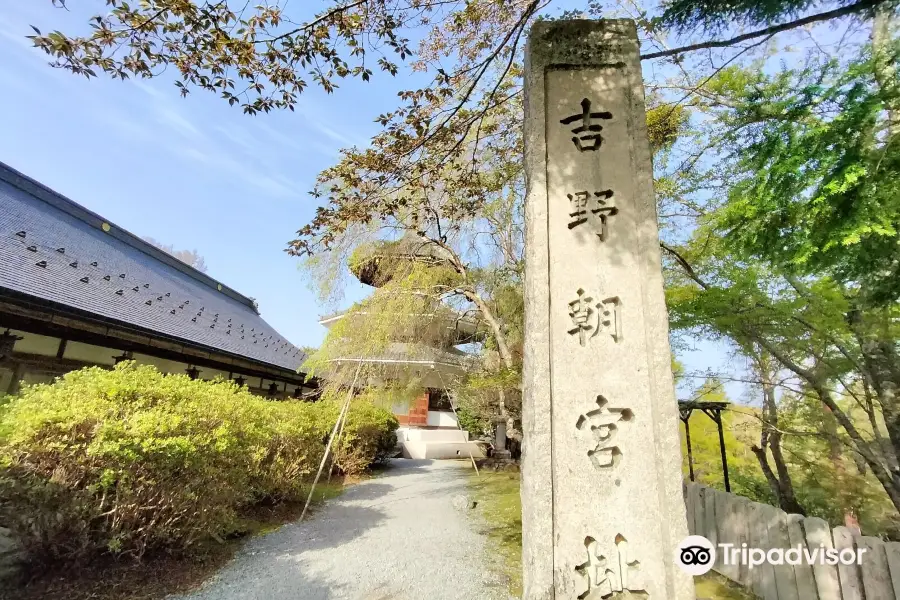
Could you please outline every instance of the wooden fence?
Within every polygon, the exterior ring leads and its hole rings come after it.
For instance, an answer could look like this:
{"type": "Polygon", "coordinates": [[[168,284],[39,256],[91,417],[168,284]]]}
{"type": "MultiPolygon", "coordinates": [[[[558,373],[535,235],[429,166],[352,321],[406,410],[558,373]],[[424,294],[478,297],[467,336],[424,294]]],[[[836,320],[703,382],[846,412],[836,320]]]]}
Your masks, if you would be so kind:
{"type": "Polygon", "coordinates": [[[726,564],[720,548],[718,548],[714,570],[728,578],[743,585],[765,600],[900,600],[900,542],[885,542],[875,537],[857,536],[847,527],[832,528],[822,519],[789,514],[775,507],[754,502],[742,497],[692,483],[685,483],[685,498],[689,531],[693,535],[702,535],[715,544],[733,544],[735,549],[742,549],[742,545],[765,550],[780,548],[785,550],[800,545],[802,550],[830,549],[847,550],[865,549],[859,564],[806,564],[773,566],[765,564],[751,568],[746,564],[726,564]]]}

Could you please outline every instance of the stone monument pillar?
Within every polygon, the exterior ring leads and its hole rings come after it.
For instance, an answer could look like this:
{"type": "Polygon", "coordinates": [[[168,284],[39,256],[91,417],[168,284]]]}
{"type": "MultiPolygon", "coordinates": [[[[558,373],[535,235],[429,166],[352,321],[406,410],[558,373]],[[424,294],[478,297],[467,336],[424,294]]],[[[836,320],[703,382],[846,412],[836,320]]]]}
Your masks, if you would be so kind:
{"type": "Polygon", "coordinates": [[[493,457],[497,459],[509,459],[511,456],[511,452],[506,449],[507,435],[507,422],[505,417],[499,417],[494,420],[495,430],[495,436],[493,457]]]}
{"type": "Polygon", "coordinates": [[[532,27],[527,52],[525,100],[525,153],[528,190],[526,205],[526,319],[523,418],[524,439],[522,496],[525,600],[649,598],[653,600],[694,600],[693,582],[674,562],[674,550],[687,533],[681,471],[681,456],[658,240],[658,234],[637,35],[631,20],[538,22],[532,27]]]}

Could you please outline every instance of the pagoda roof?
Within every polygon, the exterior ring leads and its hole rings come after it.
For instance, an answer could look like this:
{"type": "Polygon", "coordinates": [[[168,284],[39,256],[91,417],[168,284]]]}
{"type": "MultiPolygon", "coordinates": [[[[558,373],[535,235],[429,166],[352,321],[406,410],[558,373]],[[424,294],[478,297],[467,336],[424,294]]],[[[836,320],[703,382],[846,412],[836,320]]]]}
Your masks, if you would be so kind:
{"type": "Polygon", "coordinates": [[[392,273],[384,271],[384,265],[388,262],[394,263],[398,260],[423,263],[429,265],[450,264],[452,257],[451,253],[437,243],[414,232],[408,231],[400,239],[393,241],[384,241],[374,244],[371,248],[362,250],[362,255],[359,259],[352,262],[350,266],[351,272],[364,284],[379,287],[391,278],[392,273]]]}
{"type": "MultiPolygon", "coordinates": [[[[451,309],[446,309],[440,313],[425,313],[410,315],[405,315],[406,317],[415,316],[425,319],[441,319],[441,323],[446,332],[446,341],[451,345],[459,345],[483,341],[487,335],[482,323],[476,317],[457,313],[451,309]]],[[[321,317],[319,323],[329,329],[336,323],[350,316],[357,316],[365,318],[369,313],[364,310],[354,310],[335,313],[321,317]]]]}
{"type": "Polygon", "coordinates": [[[328,361],[334,363],[361,363],[375,365],[391,365],[399,367],[414,367],[437,368],[455,373],[460,373],[469,369],[475,359],[472,355],[453,348],[441,349],[423,344],[396,342],[390,344],[381,352],[368,356],[357,357],[353,356],[335,358],[328,361]]]}

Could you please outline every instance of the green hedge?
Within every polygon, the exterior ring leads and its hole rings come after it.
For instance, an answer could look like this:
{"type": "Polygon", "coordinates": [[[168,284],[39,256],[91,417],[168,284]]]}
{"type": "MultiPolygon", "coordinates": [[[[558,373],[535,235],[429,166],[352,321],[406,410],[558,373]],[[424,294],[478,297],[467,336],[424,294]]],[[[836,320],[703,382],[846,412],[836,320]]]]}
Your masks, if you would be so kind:
{"type": "MultiPolygon", "coordinates": [[[[239,510],[262,501],[301,500],[310,475],[317,467],[339,410],[333,403],[271,402],[258,397],[232,383],[192,380],[183,375],[163,375],[154,367],[125,362],[112,369],[90,368],[70,373],[53,383],[26,387],[0,414],[0,430],[7,434],[0,442],[0,524],[12,528],[35,559],[78,558],[104,552],[139,556],[151,549],[190,552],[203,539],[222,537],[232,530],[239,510]]],[[[338,464],[346,472],[359,472],[386,455],[386,441],[393,438],[398,423],[389,412],[360,402],[350,410],[338,464]]]]}

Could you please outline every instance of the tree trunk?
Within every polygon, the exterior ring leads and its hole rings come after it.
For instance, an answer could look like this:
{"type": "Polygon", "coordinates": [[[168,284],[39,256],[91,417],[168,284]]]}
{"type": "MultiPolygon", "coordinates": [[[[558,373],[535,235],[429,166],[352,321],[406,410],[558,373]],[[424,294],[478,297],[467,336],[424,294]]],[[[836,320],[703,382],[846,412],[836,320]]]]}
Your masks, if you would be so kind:
{"type": "Polygon", "coordinates": [[[753,340],[766,350],[785,367],[807,382],[823,404],[848,435],[855,451],[863,457],[870,468],[885,490],[896,510],[900,513],[900,475],[890,467],[890,461],[886,460],[880,447],[875,454],[870,443],[866,440],[846,413],[841,410],[831,396],[826,384],[819,375],[808,369],[801,366],[764,337],[752,332],[748,332],[747,337],[753,340]]]}
{"type": "Polygon", "coordinates": [[[856,517],[856,512],[853,505],[853,487],[847,479],[847,466],[837,434],[837,430],[833,414],[828,406],[822,406],[825,413],[825,432],[828,438],[829,450],[829,457],[835,469],[836,479],[836,485],[838,492],[838,502],[843,514],[845,526],[858,528],[858,523],[856,517]]]}
{"type": "Polygon", "coordinates": [[[892,2],[886,2],[876,6],[871,35],[875,62],[875,78],[881,89],[889,94],[894,100],[885,107],[888,121],[888,131],[890,136],[896,136],[900,131],[900,102],[895,93],[898,85],[896,68],[890,61],[890,47],[893,40],[892,28],[894,30],[894,7],[892,2]]]}
{"type": "Polygon", "coordinates": [[[509,369],[513,369],[514,365],[510,349],[501,325],[494,316],[488,305],[477,293],[470,291],[465,292],[466,297],[476,305],[491,329],[494,338],[497,344],[498,352],[505,368],[509,369]]]}
{"type": "MultiPolygon", "coordinates": [[[[861,351],[863,362],[861,369],[865,378],[866,394],[871,389],[880,408],[890,442],[885,444],[877,430],[877,422],[872,426],[876,428],[876,438],[882,451],[889,463],[889,469],[895,479],[900,477],[900,468],[898,458],[900,454],[900,393],[900,359],[888,332],[884,331],[881,336],[888,339],[878,339],[879,335],[872,335],[870,330],[888,329],[879,323],[873,328],[871,323],[866,323],[860,310],[854,309],[848,313],[847,320],[861,351]]],[[[890,314],[881,316],[884,323],[889,323],[890,314]]]]}
{"type": "Polygon", "coordinates": [[[778,430],[778,411],[775,395],[775,388],[772,379],[772,367],[769,357],[763,352],[759,352],[754,358],[762,382],[763,400],[763,420],[760,445],[751,448],[755,455],[774,495],[784,512],[806,515],[806,511],[796,498],[793,484],[781,448],[782,433],[778,430]],[[768,462],[767,450],[770,451],[775,467],[774,472],[768,462]]]}
{"type": "Polygon", "coordinates": [[[781,509],[788,513],[800,514],[805,516],[806,512],[796,499],[790,479],[783,481],[776,476],[768,462],[765,449],[758,446],[752,446],[751,450],[757,458],[761,469],[778,504],[781,509]]]}

